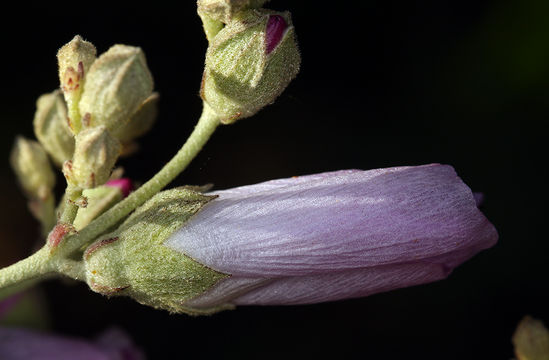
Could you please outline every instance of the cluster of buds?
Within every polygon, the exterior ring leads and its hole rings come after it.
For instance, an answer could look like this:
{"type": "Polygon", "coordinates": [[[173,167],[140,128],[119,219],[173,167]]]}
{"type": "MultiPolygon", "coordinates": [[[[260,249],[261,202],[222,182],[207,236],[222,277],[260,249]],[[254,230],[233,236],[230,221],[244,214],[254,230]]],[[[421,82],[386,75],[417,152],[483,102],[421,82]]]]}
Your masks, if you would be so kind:
{"type": "MultiPolygon", "coordinates": [[[[58,51],[60,89],[40,96],[36,104],[34,127],[37,142],[19,137],[12,152],[11,161],[22,187],[30,200],[31,209],[43,224],[46,233],[56,221],[53,199],[55,176],[49,159],[57,166],[61,167],[70,188],[76,190],[71,193],[81,194],[82,190],[98,188],[107,182],[118,158],[136,148],[135,139],[143,135],[152,127],[157,115],[158,94],[153,93],[153,79],[148,69],[143,51],[137,47],[116,44],[97,58],[94,45],[76,36],[58,51]]],[[[90,214],[96,214],[96,210],[86,212],[81,223],[89,221],[90,214]]],[[[87,198],[78,195],[82,209],[88,204],[87,198]]],[[[62,210],[66,202],[62,202],[58,209],[62,210]]],[[[69,197],[69,201],[79,200],[69,197]]]]}

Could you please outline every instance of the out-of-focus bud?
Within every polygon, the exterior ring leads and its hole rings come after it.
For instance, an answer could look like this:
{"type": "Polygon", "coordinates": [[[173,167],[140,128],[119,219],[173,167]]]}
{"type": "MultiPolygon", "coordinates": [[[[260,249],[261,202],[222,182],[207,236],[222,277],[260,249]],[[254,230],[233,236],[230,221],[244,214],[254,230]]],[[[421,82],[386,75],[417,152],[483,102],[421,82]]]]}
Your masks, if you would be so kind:
{"type": "Polygon", "coordinates": [[[74,151],[74,137],[69,128],[67,121],[67,108],[61,91],[57,90],[56,91],[40,96],[36,104],[37,108],[34,118],[34,131],[37,138],[56,164],[60,166],[67,160],[71,159],[74,151]]]}
{"type": "Polygon", "coordinates": [[[549,359],[549,330],[544,325],[542,321],[533,318],[529,316],[525,316],[520,322],[512,338],[512,341],[515,348],[515,354],[518,360],[544,360],[549,359]]]}
{"type": "Polygon", "coordinates": [[[83,127],[106,126],[109,130],[114,131],[125,125],[146,99],[151,95],[153,87],[153,80],[147,66],[144,54],[140,48],[123,45],[114,45],[106,52],[101,55],[92,65],[86,77],[86,84],[79,105],[80,112],[82,116],[83,127]]]}
{"type": "Polygon", "coordinates": [[[63,166],[63,172],[69,184],[85,189],[92,188],[103,184],[108,180],[115,163],[120,153],[120,144],[118,140],[111,136],[105,126],[100,126],[81,131],[76,137],[76,142],[74,155],[72,161],[66,161],[63,166]]]}
{"type": "Polygon", "coordinates": [[[128,123],[112,132],[112,135],[118,139],[122,144],[128,144],[137,138],[147,133],[152,127],[155,122],[158,112],[158,101],[159,97],[158,93],[154,93],[146,99],[141,105],[135,114],[130,119],[128,123]]]}
{"type": "Polygon", "coordinates": [[[108,296],[120,295],[129,296],[141,303],[175,312],[203,313],[224,309],[224,305],[211,309],[194,311],[183,306],[184,299],[191,299],[205,292],[226,276],[200,264],[184,254],[164,246],[165,240],[214,197],[200,194],[184,188],[178,188],[159,193],[138,209],[114,232],[104,236],[88,247],[84,254],[87,282],[91,289],[108,296]]]}
{"type": "Polygon", "coordinates": [[[81,129],[81,116],[78,108],[78,104],[81,97],[85,81],[85,76],[96,57],[96,49],[90,42],[84,41],[81,37],[77,35],[68,43],[59,50],[57,55],[58,61],[60,82],[68,108],[69,123],[72,131],[77,134],[81,129]]]}
{"type": "Polygon", "coordinates": [[[45,200],[51,195],[55,182],[55,176],[51,167],[47,154],[41,145],[37,141],[28,140],[21,136],[18,136],[13,147],[10,158],[11,165],[14,170],[21,185],[27,196],[33,199],[45,200]]]}
{"type": "Polygon", "coordinates": [[[241,118],[252,116],[262,108],[275,100],[298,73],[300,64],[300,56],[289,12],[282,13],[266,10],[248,10],[241,13],[239,17],[228,23],[215,37],[208,48],[201,89],[201,97],[219,116],[222,122],[226,124],[231,123],[241,118]]]}

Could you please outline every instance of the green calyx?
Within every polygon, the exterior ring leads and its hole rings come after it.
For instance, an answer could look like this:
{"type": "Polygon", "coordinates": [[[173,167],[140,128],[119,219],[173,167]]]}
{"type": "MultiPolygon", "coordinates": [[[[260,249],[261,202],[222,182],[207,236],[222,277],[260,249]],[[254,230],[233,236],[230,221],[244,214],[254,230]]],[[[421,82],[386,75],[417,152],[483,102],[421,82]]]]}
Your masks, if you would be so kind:
{"type": "Polygon", "coordinates": [[[252,116],[265,106],[273,102],[282,92],[297,74],[300,66],[300,55],[289,13],[282,13],[262,9],[243,11],[238,18],[228,23],[211,41],[206,56],[206,60],[201,89],[201,97],[218,115],[223,123],[228,124],[238,119],[252,116]],[[267,26],[271,16],[279,16],[285,20],[285,28],[281,37],[274,48],[268,51],[267,26]]]}
{"type": "Polygon", "coordinates": [[[108,296],[128,296],[143,304],[177,313],[201,314],[214,312],[221,309],[192,309],[182,305],[187,301],[202,294],[228,275],[213,270],[199,263],[187,256],[163,245],[167,238],[177,230],[206,204],[214,198],[183,188],[178,188],[159,193],[139,208],[115,231],[100,238],[86,249],[84,256],[87,283],[92,290],[108,296]]]}

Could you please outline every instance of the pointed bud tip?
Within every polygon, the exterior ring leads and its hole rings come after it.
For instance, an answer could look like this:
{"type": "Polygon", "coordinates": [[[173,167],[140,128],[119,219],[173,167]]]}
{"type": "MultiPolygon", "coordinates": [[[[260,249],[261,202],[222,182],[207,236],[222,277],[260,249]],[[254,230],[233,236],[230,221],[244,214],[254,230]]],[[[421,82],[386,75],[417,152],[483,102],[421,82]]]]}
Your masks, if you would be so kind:
{"type": "Polygon", "coordinates": [[[287,23],[283,17],[279,15],[271,15],[268,20],[266,28],[265,36],[266,46],[266,55],[272,52],[280,42],[282,39],[285,31],[287,27],[287,23]]]}

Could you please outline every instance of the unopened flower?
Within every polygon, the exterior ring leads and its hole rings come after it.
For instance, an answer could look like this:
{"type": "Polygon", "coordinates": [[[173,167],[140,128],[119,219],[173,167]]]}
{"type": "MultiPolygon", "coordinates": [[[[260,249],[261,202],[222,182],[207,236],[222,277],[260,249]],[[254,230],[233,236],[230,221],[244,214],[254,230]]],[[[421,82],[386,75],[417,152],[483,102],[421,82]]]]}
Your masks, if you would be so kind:
{"type": "Polygon", "coordinates": [[[209,313],[237,305],[272,305],[305,304],[357,297],[443,279],[457,266],[480,251],[494,245],[497,239],[497,231],[478,209],[471,191],[458,177],[452,167],[440,164],[414,167],[401,167],[366,171],[350,170],[278,180],[203,195],[184,189],[175,189],[160,193],[139,209],[116,231],[100,239],[86,250],[85,257],[88,282],[93,290],[109,295],[128,295],[145,304],[176,312],[209,313]]]}
{"type": "Polygon", "coordinates": [[[118,360],[122,359],[133,360],[144,360],[145,357],[141,350],[136,347],[128,336],[120,330],[115,328],[110,329],[103,333],[97,340],[93,341],[70,337],[66,337],[42,333],[21,329],[6,328],[0,327],[0,359],[5,360],[21,360],[44,359],[67,360],[118,360]]]}
{"type": "Polygon", "coordinates": [[[289,12],[282,13],[261,9],[243,11],[238,18],[231,21],[213,38],[207,52],[201,90],[201,97],[217,114],[223,123],[231,123],[239,119],[252,116],[265,106],[272,103],[282,92],[297,74],[300,66],[300,56],[289,12]]]}
{"type": "Polygon", "coordinates": [[[73,225],[76,230],[80,230],[89,224],[94,219],[129,195],[132,189],[132,183],[130,179],[126,178],[121,178],[119,179],[109,180],[103,186],[99,186],[91,189],[87,189],[83,191],[83,196],[86,200],[87,206],[79,209],[73,225]]]}

